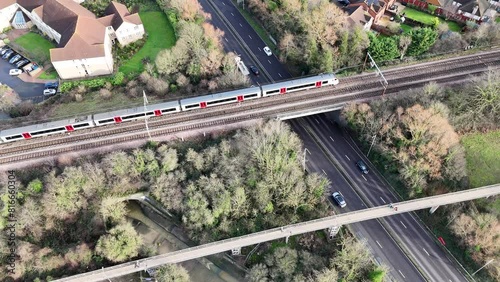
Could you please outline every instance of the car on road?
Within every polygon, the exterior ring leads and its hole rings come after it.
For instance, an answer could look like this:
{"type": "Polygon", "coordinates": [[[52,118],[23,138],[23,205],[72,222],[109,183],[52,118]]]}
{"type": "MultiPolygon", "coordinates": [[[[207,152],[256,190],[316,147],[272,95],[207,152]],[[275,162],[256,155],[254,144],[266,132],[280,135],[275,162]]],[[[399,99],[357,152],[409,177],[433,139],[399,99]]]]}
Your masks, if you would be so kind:
{"type": "Polygon", "coordinates": [[[359,160],[356,164],[358,167],[362,172],[362,173],[367,174],[368,174],[369,171],[367,165],[361,160],[359,160]]]}
{"type": "Polygon", "coordinates": [[[23,71],[20,69],[10,69],[9,71],[9,75],[14,76],[16,76],[22,73],[23,71]]]}
{"type": "Polygon", "coordinates": [[[9,50],[5,52],[2,56],[3,59],[7,59],[11,57],[10,56],[14,55],[16,53],[12,50],[9,50]]]}
{"type": "Polygon", "coordinates": [[[255,75],[258,76],[260,73],[258,69],[258,68],[253,65],[252,65],[250,66],[249,67],[250,71],[255,75]]]}
{"type": "Polygon", "coordinates": [[[29,60],[27,59],[23,59],[21,60],[16,63],[15,62],[16,67],[20,68],[23,67],[29,63],[29,60]]]}
{"type": "Polygon", "coordinates": [[[10,57],[9,63],[13,64],[22,59],[22,56],[18,54],[16,54],[16,55],[11,58],[10,57]]]}
{"type": "Polygon", "coordinates": [[[332,195],[333,198],[338,205],[342,208],[346,207],[346,203],[344,198],[343,197],[340,193],[341,192],[334,192],[332,195]]]}
{"type": "Polygon", "coordinates": [[[267,46],[266,45],[263,49],[264,51],[267,55],[268,56],[272,56],[272,52],[270,48],[267,46]]]}

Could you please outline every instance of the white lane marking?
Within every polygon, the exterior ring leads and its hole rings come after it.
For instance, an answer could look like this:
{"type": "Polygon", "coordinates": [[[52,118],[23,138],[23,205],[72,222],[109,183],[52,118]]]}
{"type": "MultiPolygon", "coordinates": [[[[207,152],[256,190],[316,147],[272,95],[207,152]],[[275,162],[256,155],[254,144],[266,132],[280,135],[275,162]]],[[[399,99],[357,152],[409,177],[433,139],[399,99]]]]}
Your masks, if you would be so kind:
{"type": "Polygon", "coordinates": [[[380,198],[383,202],[385,205],[386,202],[381,196],[380,198]]]}
{"type": "Polygon", "coordinates": [[[272,61],[268,60],[269,64],[271,64],[271,62],[272,61]]]}
{"type": "Polygon", "coordinates": [[[326,175],[328,174],[322,169],[323,173],[326,175]]]}
{"type": "Polygon", "coordinates": [[[316,118],[315,120],[319,125],[319,122],[316,118]]]}
{"type": "Polygon", "coordinates": [[[382,250],[382,248],[381,244],[377,241],[376,242],[379,246],[381,248],[382,250]]]}
{"type": "Polygon", "coordinates": [[[424,249],[426,248],[423,248],[424,252],[429,256],[431,255],[424,249]]]}
{"type": "Polygon", "coordinates": [[[402,225],[403,225],[406,230],[407,228],[407,226],[401,221],[400,221],[402,225]]]}
{"type": "Polygon", "coordinates": [[[249,35],[247,36],[251,39],[253,38],[249,35]]]}
{"type": "Polygon", "coordinates": [[[257,48],[259,49],[257,50],[262,51],[260,47],[257,48]]]}
{"type": "Polygon", "coordinates": [[[242,27],[242,25],[243,24],[239,23],[240,27],[242,27]]]}
{"type": "Polygon", "coordinates": [[[330,136],[329,137],[334,143],[334,139],[330,136]]]}
{"type": "Polygon", "coordinates": [[[345,156],[350,162],[350,158],[346,155],[345,156]]]}
{"type": "Polygon", "coordinates": [[[227,5],[223,2],[222,3],[223,5],[227,5]]]}
{"type": "Polygon", "coordinates": [[[231,15],[234,16],[234,15],[231,11],[231,15]]]}
{"type": "Polygon", "coordinates": [[[366,182],[367,180],[363,174],[362,173],[362,177],[363,177],[366,182]]]}
{"type": "Polygon", "coordinates": [[[401,271],[402,270],[398,270],[399,272],[403,277],[403,278],[407,279],[406,278],[401,271]]]}
{"type": "Polygon", "coordinates": [[[228,41],[228,39],[226,38],[224,38],[227,43],[228,41]]]}
{"type": "Polygon", "coordinates": [[[283,76],[279,73],[277,74],[281,77],[283,76]]]}

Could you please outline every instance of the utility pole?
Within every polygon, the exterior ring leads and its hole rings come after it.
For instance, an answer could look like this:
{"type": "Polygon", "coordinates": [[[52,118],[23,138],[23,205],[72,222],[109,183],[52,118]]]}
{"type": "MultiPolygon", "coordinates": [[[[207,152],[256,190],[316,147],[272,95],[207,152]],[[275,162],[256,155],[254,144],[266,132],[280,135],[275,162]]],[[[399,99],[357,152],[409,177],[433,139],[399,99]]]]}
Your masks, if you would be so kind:
{"type": "Polygon", "coordinates": [[[146,128],[149,138],[150,142],[152,138],[149,130],[148,123],[148,119],[149,117],[147,115],[147,106],[148,102],[147,97],[144,90],[143,90],[144,108],[145,124],[146,128]]]}
{"type": "Polygon", "coordinates": [[[306,168],[306,155],[308,151],[310,155],[310,153],[307,148],[304,149],[303,162],[303,168],[305,172],[306,168]]]}
{"type": "Polygon", "coordinates": [[[376,137],[376,135],[373,135],[371,145],[367,154],[367,158],[368,157],[374,144],[376,137]]]}
{"type": "MultiPolygon", "coordinates": [[[[382,97],[385,93],[388,85],[388,83],[384,76],[382,72],[379,68],[376,63],[368,52],[367,51],[367,56],[370,60],[371,61],[370,64],[371,66],[376,68],[376,74],[379,75],[380,75],[381,79],[380,81],[382,85],[384,88],[382,95],[382,97]]],[[[365,61],[366,63],[366,60],[365,61]]]]}
{"type": "Polygon", "coordinates": [[[482,269],[494,261],[494,259],[492,259],[489,261],[484,265],[483,266],[473,273],[470,275],[472,276],[474,275],[482,269]]]}

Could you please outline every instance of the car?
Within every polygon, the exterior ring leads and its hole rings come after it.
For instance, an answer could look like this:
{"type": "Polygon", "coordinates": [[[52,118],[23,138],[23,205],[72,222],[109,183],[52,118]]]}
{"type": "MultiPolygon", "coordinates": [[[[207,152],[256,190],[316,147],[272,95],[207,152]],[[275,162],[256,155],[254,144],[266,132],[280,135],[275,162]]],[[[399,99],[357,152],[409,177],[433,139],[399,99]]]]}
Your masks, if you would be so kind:
{"type": "Polygon", "coordinates": [[[345,6],[346,6],[350,4],[350,1],[348,0],[338,0],[338,4],[339,3],[345,6]]]}
{"type": "Polygon", "coordinates": [[[367,174],[368,174],[369,171],[367,165],[361,160],[359,160],[356,164],[358,167],[362,172],[362,173],[367,174]]]}
{"type": "Polygon", "coordinates": [[[43,94],[44,96],[48,96],[55,95],[57,93],[56,89],[52,89],[48,88],[43,90],[43,94]]]}
{"type": "Polygon", "coordinates": [[[7,59],[11,56],[15,54],[16,53],[12,50],[9,50],[5,52],[2,56],[3,59],[7,59]]]}
{"type": "Polygon", "coordinates": [[[14,76],[16,76],[22,73],[23,71],[20,69],[10,69],[9,71],[9,75],[14,76]]]}
{"type": "Polygon", "coordinates": [[[263,49],[264,51],[267,55],[268,56],[272,56],[272,52],[270,48],[267,46],[266,45],[263,49]]]}
{"type": "Polygon", "coordinates": [[[9,63],[13,64],[15,63],[23,58],[21,55],[17,54],[16,55],[10,58],[9,63]]]}
{"type": "Polygon", "coordinates": [[[249,67],[250,71],[255,75],[258,76],[260,73],[257,67],[256,67],[252,65],[250,66],[249,67]]]}
{"type": "Polygon", "coordinates": [[[57,89],[59,85],[60,84],[56,81],[52,81],[54,82],[46,82],[44,86],[45,89],[54,89],[58,90],[57,89]]]}
{"type": "Polygon", "coordinates": [[[5,46],[4,47],[3,46],[1,50],[0,48],[0,55],[4,56],[3,55],[8,51],[11,50],[9,47],[5,46]]]}
{"type": "Polygon", "coordinates": [[[346,207],[346,203],[344,198],[343,197],[340,193],[341,192],[334,192],[332,195],[333,198],[338,205],[342,208],[346,207]]]}
{"type": "Polygon", "coordinates": [[[26,65],[30,62],[28,59],[23,59],[21,60],[16,63],[15,62],[16,67],[20,68],[25,66],[26,65]]]}

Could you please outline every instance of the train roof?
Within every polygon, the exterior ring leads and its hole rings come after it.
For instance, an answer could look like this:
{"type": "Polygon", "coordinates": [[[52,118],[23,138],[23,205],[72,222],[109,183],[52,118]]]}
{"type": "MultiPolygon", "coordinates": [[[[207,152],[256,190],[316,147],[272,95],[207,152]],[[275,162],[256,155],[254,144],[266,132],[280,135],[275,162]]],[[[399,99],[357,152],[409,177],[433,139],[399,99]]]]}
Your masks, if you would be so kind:
{"type": "Polygon", "coordinates": [[[90,115],[86,116],[83,116],[70,119],[63,120],[51,122],[40,124],[36,124],[28,126],[13,128],[0,131],[0,136],[9,136],[14,134],[18,134],[53,128],[56,128],[78,123],[87,121],[92,122],[92,119],[90,115]]]}
{"type": "Polygon", "coordinates": [[[255,93],[259,93],[259,97],[261,92],[260,87],[250,87],[248,88],[218,93],[213,94],[209,95],[205,95],[196,97],[183,99],[180,101],[182,105],[209,101],[217,99],[235,97],[241,95],[246,95],[255,93]]]}
{"type": "Polygon", "coordinates": [[[298,85],[309,83],[314,83],[318,81],[333,79],[335,78],[335,75],[331,73],[324,73],[326,74],[321,74],[319,75],[302,78],[295,79],[287,81],[279,82],[266,85],[262,85],[262,90],[264,91],[270,89],[275,89],[285,87],[292,87],[298,85]]]}
{"type": "MultiPolygon", "coordinates": [[[[139,106],[141,107],[137,107],[126,109],[103,113],[98,114],[94,114],[94,120],[98,120],[120,116],[128,115],[138,113],[144,112],[144,106],[139,106]]],[[[168,102],[156,104],[153,104],[147,105],[147,110],[149,111],[162,109],[167,108],[179,107],[179,102],[177,101],[172,101],[168,102]]]]}

